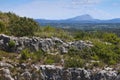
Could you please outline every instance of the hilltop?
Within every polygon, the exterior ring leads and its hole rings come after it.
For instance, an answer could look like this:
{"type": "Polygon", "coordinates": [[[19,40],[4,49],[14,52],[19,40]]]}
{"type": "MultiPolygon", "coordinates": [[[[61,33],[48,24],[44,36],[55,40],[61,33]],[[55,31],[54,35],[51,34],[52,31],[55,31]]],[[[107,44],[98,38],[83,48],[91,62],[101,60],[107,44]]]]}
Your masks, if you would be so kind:
{"type": "Polygon", "coordinates": [[[23,36],[30,36],[34,35],[34,31],[36,31],[39,27],[38,23],[36,23],[33,19],[24,17],[20,17],[15,14],[10,12],[6,13],[4,13],[0,12],[0,33],[8,34],[8,35],[23,36]]]}

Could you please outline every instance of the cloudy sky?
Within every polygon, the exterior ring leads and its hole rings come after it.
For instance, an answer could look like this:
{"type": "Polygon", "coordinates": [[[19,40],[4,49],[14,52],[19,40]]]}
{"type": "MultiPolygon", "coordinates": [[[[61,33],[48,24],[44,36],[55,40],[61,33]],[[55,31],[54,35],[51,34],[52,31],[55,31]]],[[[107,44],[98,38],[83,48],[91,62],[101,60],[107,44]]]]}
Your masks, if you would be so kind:
{"type": "Polygon", "coordinates": [[[94,17],[94,18],[101,19],[107,19],[116,18],[120,18],[120,0],[0,0],[0,11],[5,12],[9,12],[7,11],[13,12],[19,15],[20,16],[25,16],[33,18],[51,19],[64,19],[73,17],[78,16],[85,14],[88,14],[94,17]]]}

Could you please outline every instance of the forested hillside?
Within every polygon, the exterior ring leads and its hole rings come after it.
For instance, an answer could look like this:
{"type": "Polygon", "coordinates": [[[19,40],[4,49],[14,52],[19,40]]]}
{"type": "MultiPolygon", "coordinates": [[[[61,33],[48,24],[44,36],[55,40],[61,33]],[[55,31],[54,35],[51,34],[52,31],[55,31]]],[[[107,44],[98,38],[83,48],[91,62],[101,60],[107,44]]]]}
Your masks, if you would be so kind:
{"type": "Polygon", "coordinates": [[[39,27],[39,26],[33,19],[24,17],[20,17],[15,14],[10,12],[6,13],[4,13],[0,12],[0,33],[9,34],[7,35],[21,36],[30,36],[34,35],[34,33],[39,27]]]}

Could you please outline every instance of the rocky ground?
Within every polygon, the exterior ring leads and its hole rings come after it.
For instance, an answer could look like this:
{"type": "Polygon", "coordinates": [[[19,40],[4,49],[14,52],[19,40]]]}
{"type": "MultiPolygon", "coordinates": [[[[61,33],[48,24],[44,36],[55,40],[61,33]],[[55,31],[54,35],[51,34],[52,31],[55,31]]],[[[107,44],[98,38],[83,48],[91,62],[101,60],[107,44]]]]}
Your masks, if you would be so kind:
{"type": "Polygon", "coordinates": [[[24,63],[19,64],[17,63],[12,63],[0,62],[0,80],[120,80],[120,75],[117,71],[113,69],[108,67],[103,69],[92,69],[92,70],[81,68],[69,68],[67,69],[60,66],[48,65],[42,65],[38,63],[39,64],[33,63],[34,64],[24,63]]]}
{"type": "Polygon", "coordinates": [[[81,49],[85,47],[89,47],[93,46],[91,42],[89,41],[85,41],[79,40],[81,41],[67,42],[63,41],[60,39],[55,37],[51,38],[46,38],[34,37],[28,38],[30,37],[19,37],[9,36],[2,34],[0,36],[0,49],[6,51],[16,52],[18,53],[22,50],[26,48],[28,48],[32,51],[37,51],[41,49],[45,52],[50,53],[56,52],[63,53],[67,53],[69,48],[71,47],[75,47],[79,49],[81,49]]]}
{"type": "Polygon", "coordinates": [[[63,54],[67,53],[69,48],[72,47],[76,47],[77,49],[81,49],[85,47],[89,48],[95,45],[92,45],[92,42],[88,41],[82,41],[65,42],[58,38],[44,38],[44,39],[37,37],[30,37],[32,38],[24,37],[17,37],[9,36],[2,34],[0,36],[0,49],[5,51],[12,52],[13,52],[17,54],[9,54],[2,56],[0,54],[0,80],[120,80],[120,71],[119,66],[118,64],[116,68],[105,67],[101,69],[102,68],[94,68],[90,69],[80,68],[66,68],[62,66],[64,65],[45,65],[38,61],[36,62],[30,60],[32,59],[29,59],[25,61],[20,60],[20,55],[18,54],[17,53],[21,53],[19,52],[28,47],[31,51],[31,52],[35,51],[39,51],[39,49],[42,49],[44,52],[54,54],[63,54]]]}

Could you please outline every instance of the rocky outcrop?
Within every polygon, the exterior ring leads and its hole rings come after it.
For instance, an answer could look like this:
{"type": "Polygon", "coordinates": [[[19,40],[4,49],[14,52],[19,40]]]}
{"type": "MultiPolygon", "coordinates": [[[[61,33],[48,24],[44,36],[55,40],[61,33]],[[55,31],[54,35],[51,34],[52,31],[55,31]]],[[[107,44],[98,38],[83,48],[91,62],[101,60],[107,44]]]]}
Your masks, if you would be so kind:
{"type": "Polygon", "coordinates": [[[47,66],[42,68],[41,69],[41,70],[43,74],[44,75],[43,80],[119,80],[120,79],[117,71],[111,70],[101,70],[94,72],[92,71],[94,70],[86,70],[82,68],[68,68],[68,69],[53,67],[47,66]]]}
{"type": "MultiPolygon", "coordinates": [[[[92,69],[76,68],[65,68],[61,66],[49,65],[43,65],[39,62],[34,63],[36,62],[23,61],[19,61],[11,60],[3,58],[4,59],[0,61],[0,80],[120,80],[120,74],[118,70],[120,70],[116,68],[116,70],[108,67],[109,68],[99,69],[92,69]]],[[[17,37],[9,36],[2,34],[0,36],[0,49],[3,50],[8,51],[15,52],[19,53],[22,50],[28,48],[32,51],[37,51],[41,50],[48,53],[67,53],[69,49],[73,47],[79,50],[84,49],[82,48],[86,48],[88,49],[92,47],[93,46],[91,42],[89,41],[85,41],[79,40],[81,41],[67,42],[60,40],[62,39],[56,38],[48,38],[30,37],[32,38],[24,37],[17,37]]],[[[16,58],[17,60],[17,57],[16,58]]],[[[64,63],[64,60],[63,61],[64,63]]]]}
{"type": "Polygon", "coordinates": [[[81,41],[83,40],[79,41],[69,42],[65,42],[58,38],[52,37],[54,38],[48,38],[32,37],[31,38],[25,37],[19,37],[9,36],[2,34],[0,36],[0,49],[7,51],[15,52],[19,52],[18,53],[22,50],[26,48],[30,49],[32,51],[37,51],[41,50],[48,53],[59,53],[57,52],[62,53],[67,53],[69,48],[72,47],[76,47],[77,49],[81,49],[85,47],[89,47],[93,46],[91,42],[89,41],[81,41]]]}
{"type": "Polygon", "coordinates": [[[5,66],[7,67],[0,67],[0,79],[5,80],[120,80],[120,74],[116,71],[118,70],[112,70],[114,69],[109,70],[105,69],[101,70],[102,69],[94,70],[89,70],[89,69],[87,70],[83,68],[66,68],[68,69],[59,66],[49,65],[32,64],[30,64],[24,63],[20,64],[15,64],[18,66],[13,65],[9,63],[5,63],[5,64],[9,64],[13,66],[14,67],[5,66]],[[23,65],[24,64],[24,67],[23,69],[23,65]]]}

